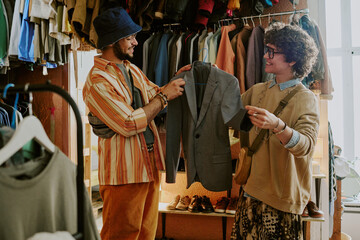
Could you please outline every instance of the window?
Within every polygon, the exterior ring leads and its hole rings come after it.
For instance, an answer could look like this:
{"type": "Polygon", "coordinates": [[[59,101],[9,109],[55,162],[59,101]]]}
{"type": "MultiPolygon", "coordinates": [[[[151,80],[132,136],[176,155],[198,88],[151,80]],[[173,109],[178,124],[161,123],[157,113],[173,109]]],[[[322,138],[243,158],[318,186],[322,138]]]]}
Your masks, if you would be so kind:
{"type": "Polygon", "coordinates": [[[360,179],[359,175],[360,171],[360,98],[359,94],[360,88],[360,33],[358,30],[358,24],[360,21],[360,16],[357,12],[360,7],[360,0],[325,0],[326,16],[326,40],[328,52],[328,60],[334,87],[333,100],[329,102],[329,120],[333,131],[334,143],[342,148],[342,155],[351,165],[353,173],[351,177],[343,179],[343,194],[358,198],[360,201],[360,179]],[[353,185],[358,183],[358,186],[353,185]]]}

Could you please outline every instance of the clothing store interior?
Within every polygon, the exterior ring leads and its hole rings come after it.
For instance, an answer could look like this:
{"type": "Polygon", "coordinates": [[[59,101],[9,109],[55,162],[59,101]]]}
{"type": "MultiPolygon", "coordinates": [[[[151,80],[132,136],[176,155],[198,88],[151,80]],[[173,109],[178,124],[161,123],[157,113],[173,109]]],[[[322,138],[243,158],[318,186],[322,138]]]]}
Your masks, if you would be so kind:
{"type": "Polygon", "coordinates": [[[323,240],[360,239],[358,228],[360,220],[360,147],[360,106],[360,96],[356,92],[360,86],[360,34],[355,23],[360,21],[360,0],[65,0],[0,0],[0,240],[49,239],[129,239],[152,240],[286,239],[323,240]],[[301,41],[291,35],[275,39],[276,26],[285,26],[305,34],[316,47],[314,61],[304,77],[293,75],[287,83],[279,82],[280,67],[294,68],[296,60],[287,60],[286,46],[276,41],[301,41]],[[270,109],[265,107],[279,95],[298,84],[302,88],[285,103],[283,112],[275,113],[277,102],[270,109]],[[244,183],[236,179],[244,154],[251,159],[249,172],[244,183]],[[121,58],[121,43],[124,39],[132,44],[126,58],[121,58]],[[272,208],[277,217],[255,212],[255,202],[264,209],[272,208]],[[286,216],[293,217],[290,228],[296,232],[289,233],[281,226],[286,216]],[[245,145],[255,139],[254,135],[263,136],[260,145],[253,151],[254,144],[245,145]],[[113,16],[116,28],[101,26],[113,16]],[[275,89],[280,89],[275,97],[267,97],[268,92],[275,93],[275,89]],[[115,236],[132,228],[132,234],[115,236]],[[172,89],[180,89],[176,96],[169,94],[172,89]],[[106,57],[113,52],[118,62],[106,57]],[[243,151],[247,145],[252,154],[243,151]],[[256,225],[260,214],[263,222],[256,225]],[[265,119],[272,120],[266,128],[265,119]],[[258,108],[245,107],[251,103],[258,108]],[[284,144],[284,136],[291,133],[284,144]],[[279,159],[285,156],[288,162],[279,159]],[[278,225],[267,222],[278,221],[278,225]]]}

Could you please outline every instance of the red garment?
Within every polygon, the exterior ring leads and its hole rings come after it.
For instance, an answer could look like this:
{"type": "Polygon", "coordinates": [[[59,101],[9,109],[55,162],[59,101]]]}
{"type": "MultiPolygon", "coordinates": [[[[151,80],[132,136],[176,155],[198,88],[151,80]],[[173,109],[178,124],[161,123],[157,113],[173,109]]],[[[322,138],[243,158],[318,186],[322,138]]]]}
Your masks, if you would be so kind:
{"type": "Polygon", "coordinates": [[[196,24],[200,24],[206,26],[208,22],[208,18],[209,18],[213,10],[215,3],[215,1],[213,0],[199,0],[199,4],[198,9],[196,16],[195,22],[196,24]]]}
{"type": "Polygon", "coordinates": [[[209,19],[207,17],[203,16],[198,13],[197,12],[195,22],[196,24],[200,24],[204,26],[206,26],[208,22],[209,19]]]}
{"type": "Polygon", "coordinates": [[[199,14],[204,16],[208,18],[209,18],[213,10],[214,4],[215,6],[215,1],[213,0],[199,0],[199,5],[198,10],[199,14]]]}

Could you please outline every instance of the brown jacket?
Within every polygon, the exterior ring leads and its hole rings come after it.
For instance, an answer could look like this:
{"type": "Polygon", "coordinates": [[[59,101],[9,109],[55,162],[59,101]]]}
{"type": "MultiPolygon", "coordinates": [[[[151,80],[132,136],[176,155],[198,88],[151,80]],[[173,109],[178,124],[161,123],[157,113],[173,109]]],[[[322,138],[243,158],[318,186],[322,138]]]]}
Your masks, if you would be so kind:
{"type": "Polygon", "coordinates": [[[252,29],[253,28],[248,25],[244,26],[242,30],[235,36],[237,38],[235,56],[235,63],[236,75],[235,75],[239,81],[241,94],[245,92],[246,91],[245,84],[245,80],[246,60],[247,56],[246,54],[249,37],[250,37],[252,29]]]}
{"type": "MultiPolygon", "coordinates": [[[[96,46],[97,42],[97,35],[95,29],[93,25],[93,21],[97,15],[98,16],[100,4],[100,0],[88,0],[90,1],[82,0],[64,0],[65,5],[66,5],[70,22],[72,26],[77,26],[74,28],[81,32],[85,35],[87,35],[89,40],[96,46]],[[87,10],[92,8],[92,11],[87,10]]],[[[81,36],[83,34],[78,34],[81,36]]]]}

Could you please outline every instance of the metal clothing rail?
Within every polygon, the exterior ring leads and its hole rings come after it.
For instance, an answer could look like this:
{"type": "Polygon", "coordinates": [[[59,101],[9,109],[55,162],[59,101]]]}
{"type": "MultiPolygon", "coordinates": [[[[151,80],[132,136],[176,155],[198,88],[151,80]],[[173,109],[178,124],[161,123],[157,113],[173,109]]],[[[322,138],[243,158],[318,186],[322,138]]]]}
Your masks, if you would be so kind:
{"type": "MultiPolygon", "coordinates": [[[[66,91],[59,87],[50,83],[50,80],[45,84],[27,84],[25,85],[12,87],[7,89],[7,94],[14,93],[18,93],[41,92],[48,92],[46,91],[54,92],[58,94],[62,97],[69,103],[73,110],[75,115],[77,127],[77,161],[78,159],[77,168],[77,175],[76,179],[77,189],[77,220],[78,226],[77,233],[74,234],[73,237],[78,240],[82,240],[84,236],[84,196],[83,198],[84,190],[84,185],[83,180],[84,176],[83,155],[83,134],[81,116],[78,108],[75,102],[72,98],[66,91]]],[[[4,92],[4,87],[0,87],[0,93],[4,92]]]]}
{"type": "Polygon", "coordinates": [[[169,27],[174,26],[181,26],[181,24],[179,23],[167,23],[162,25],[165,27],[166,26],[171,26],[169,27]]]}
{"type": "Polygon", "coordinates": [[[300,13],[308,14],[309,13],[309,9],[307,7],[306,9],[302,9],[298,10],[284,12],[272,13],[256,15],[243,17],[237,18],[230,18],[218,20],[219,22],[222,21],[240,20],[242,19],[246,20],[247,19],[251,19],[262,18],[276,16],[288,15],[300,13]]]}

